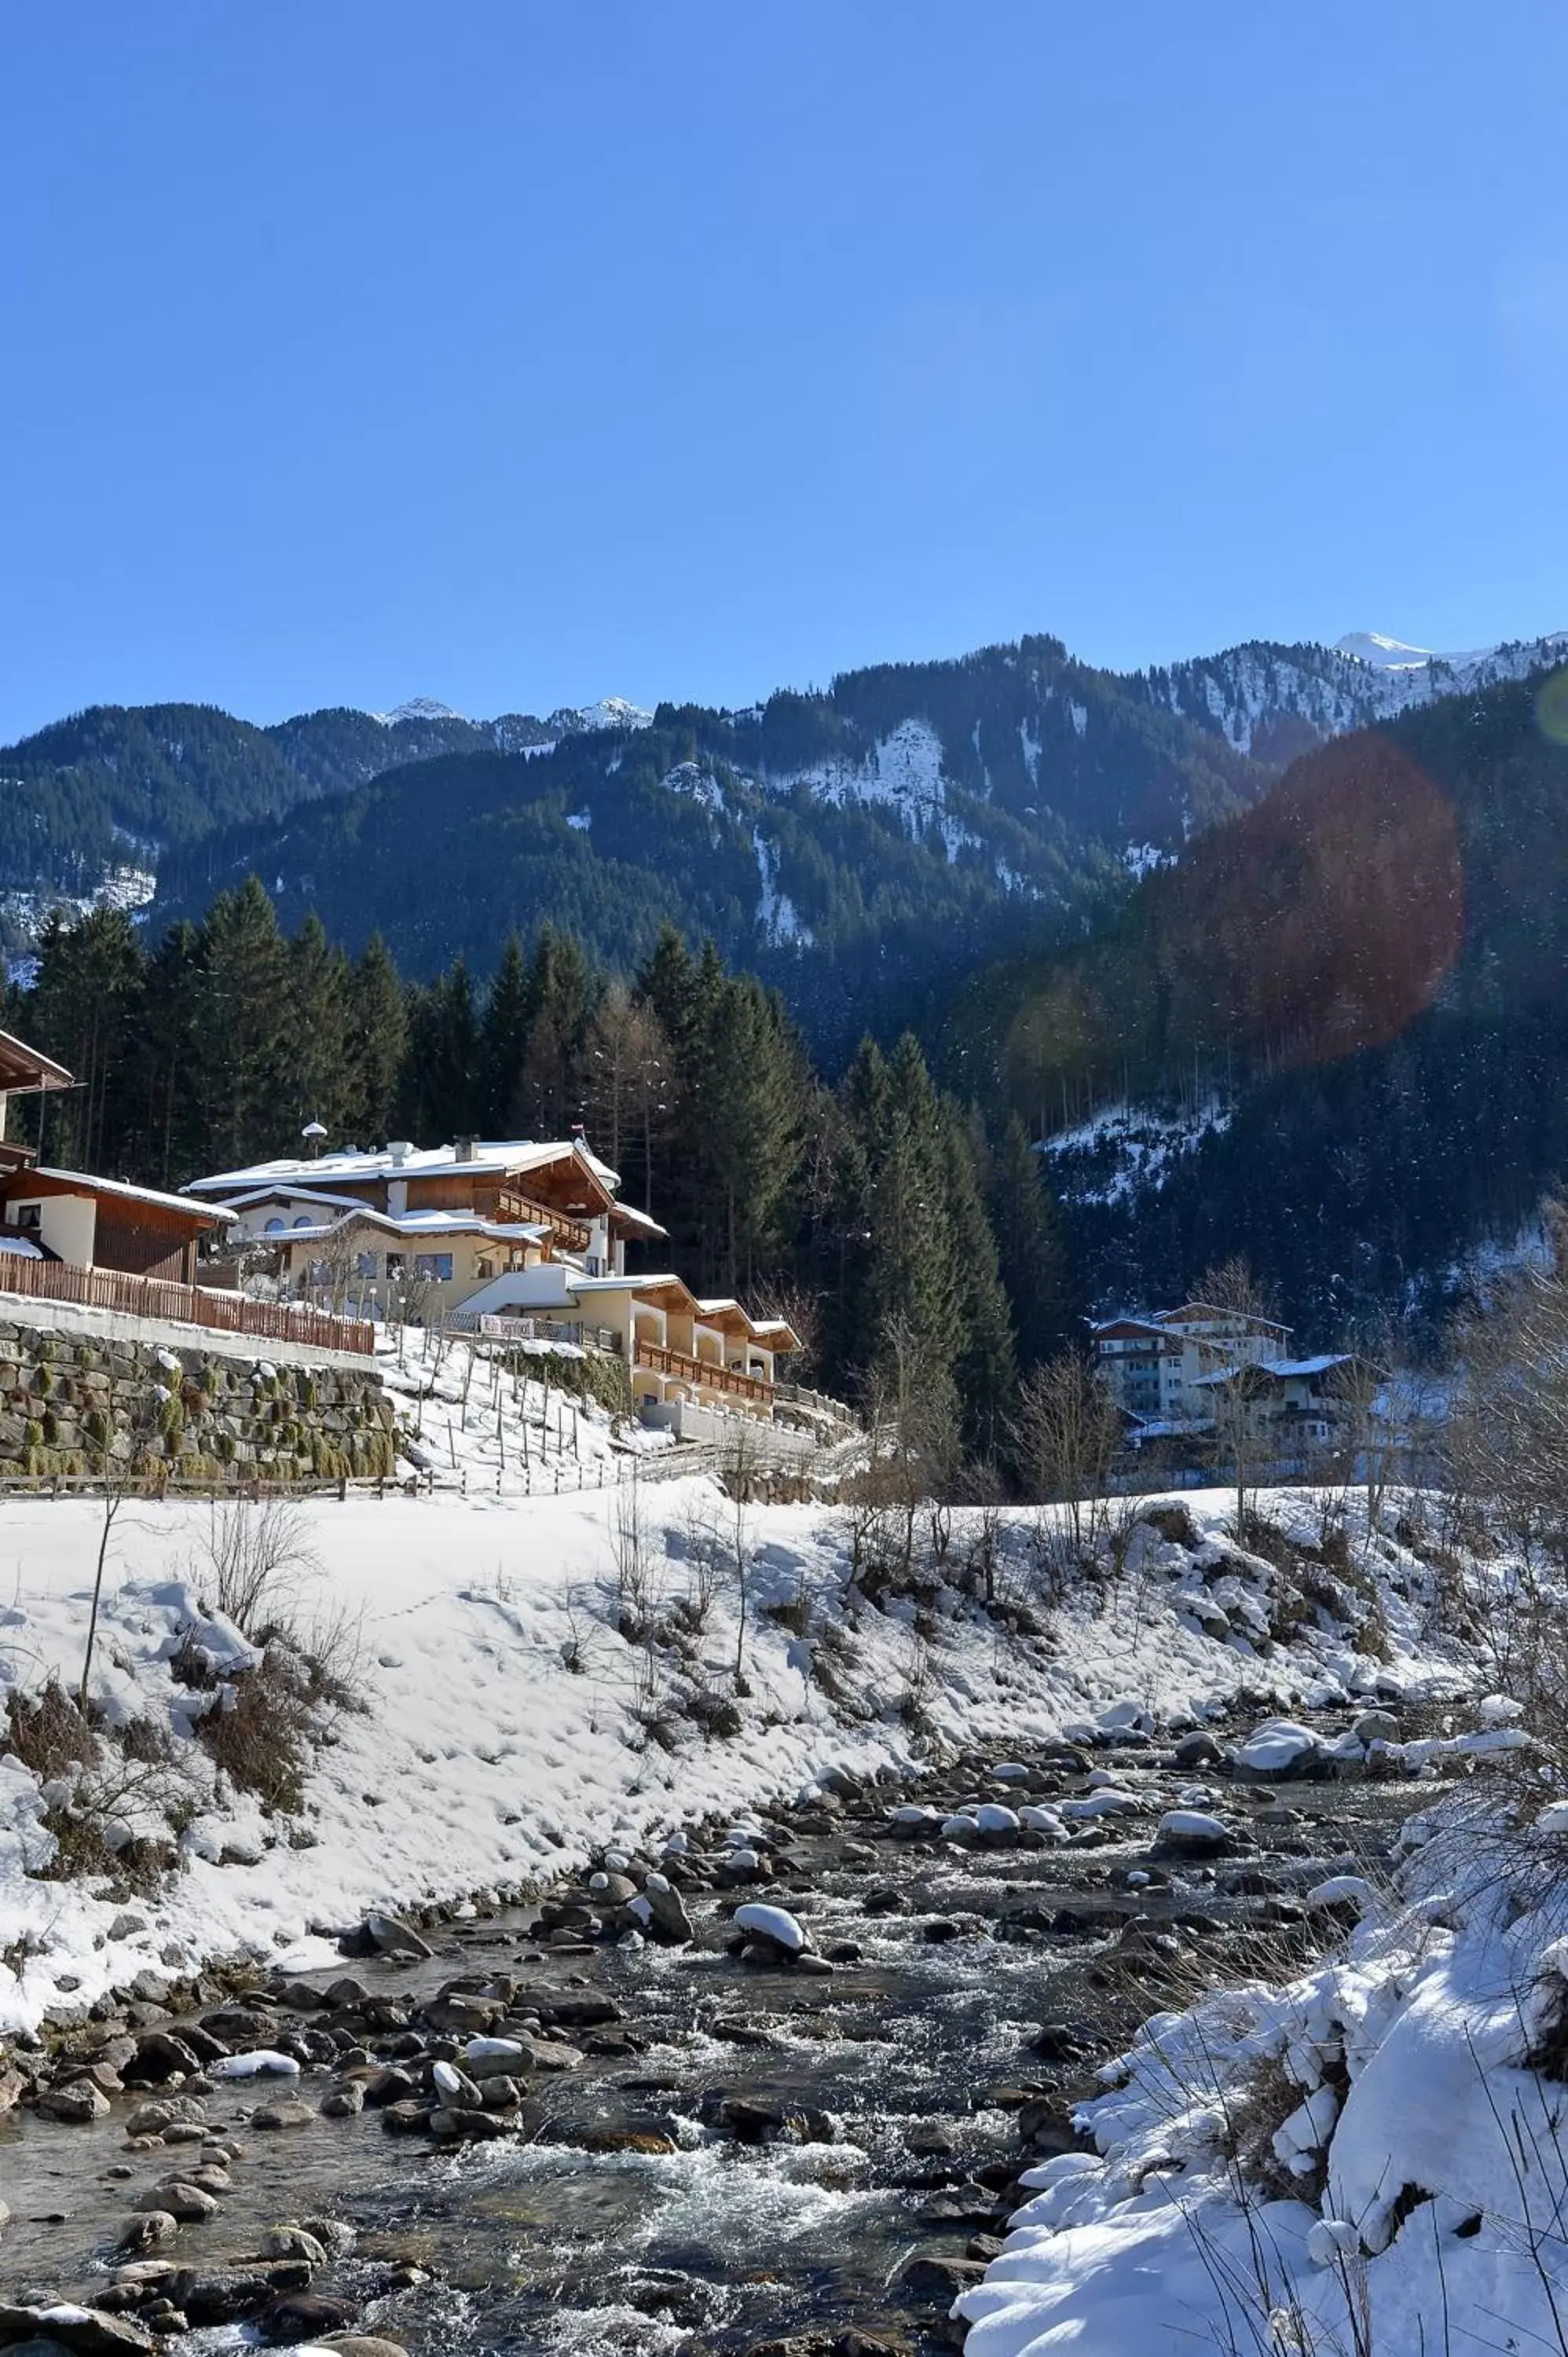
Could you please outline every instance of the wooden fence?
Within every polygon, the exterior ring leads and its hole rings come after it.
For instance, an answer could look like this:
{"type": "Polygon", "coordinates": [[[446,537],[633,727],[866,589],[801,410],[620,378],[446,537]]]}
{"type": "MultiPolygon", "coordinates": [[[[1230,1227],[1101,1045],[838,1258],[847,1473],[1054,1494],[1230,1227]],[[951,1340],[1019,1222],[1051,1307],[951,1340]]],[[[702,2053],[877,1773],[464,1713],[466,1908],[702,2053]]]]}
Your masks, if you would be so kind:
{"type": "Polygon", "coordinates": [[[0,1252],[0,1294],[76,1305],[139,1318],[201,1327],[211,1331],[304,1345],[368,1358],[373,1354],[374,1334],[371,1323],[326,1312],[308,1304],[260,1302],[235,1291],[221,1291],[102,1268],[84,1268],[0,1252]]]}

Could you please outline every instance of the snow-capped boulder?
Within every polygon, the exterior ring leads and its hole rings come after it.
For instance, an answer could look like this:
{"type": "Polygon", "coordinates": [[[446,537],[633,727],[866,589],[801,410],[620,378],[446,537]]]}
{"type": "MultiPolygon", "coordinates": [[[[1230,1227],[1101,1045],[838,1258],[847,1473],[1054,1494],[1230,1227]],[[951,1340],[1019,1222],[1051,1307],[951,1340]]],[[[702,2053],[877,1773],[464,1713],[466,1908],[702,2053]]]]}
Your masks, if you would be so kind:
{"type": "Polygon", "coordinates": [[[1244,1775],[1263,1779],[1284,1779],[1313,1774],[1323,1756],[1319,1738],[1308,1728],[1282,1717],[1262,1722],[1238,1748],[1234,1764],[1244,1775]]]}
{"type": "Polygon", "coordinates": [[[1220,1819],[1199,1809],[1186,1808],[1168,1811],[1160,1818],[1157,1835],[1157,1847],[1175,1856],[1207,1857],[1219,1855],[1230,1846],[1232,1836],[1230,1827],[1220,1819]]]}
{"type": "Polygon", "coordinates": [[[796,1962],[811,1946],[806,1932],[797,1919],[785,1909],[760,1902],[748,1902],[736,1909],[732,1919],[736,1929],[745,1935],[747,1948],[757,1951],[761,1961],[796,1962]]]}

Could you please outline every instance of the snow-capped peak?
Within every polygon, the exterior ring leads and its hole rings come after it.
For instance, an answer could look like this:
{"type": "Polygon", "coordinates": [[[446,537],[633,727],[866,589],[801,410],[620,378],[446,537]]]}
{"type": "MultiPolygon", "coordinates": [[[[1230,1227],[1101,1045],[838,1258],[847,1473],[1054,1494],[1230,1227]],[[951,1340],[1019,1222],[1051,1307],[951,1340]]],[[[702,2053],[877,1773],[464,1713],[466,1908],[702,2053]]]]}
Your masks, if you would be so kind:
{"type": "Polygon", "coordinates": [[[416,696],[401,704],[391,712],[373,716],[389,726],[409,720],[457,720],[465,717],[453,708],[434,698],[416,696]]]}
{"type": "Polygon", "coordinates": [[[1378,632],[1350,631],[1335,641],[1336,651],[1353,656],[1377,669],[1402,670],[1423,667],[1433,660],[1433,651],[1409,644],[1378,632]]]}
{"type": "Polygon", "coordinates": [[[651,725],[653,714],[624,698],[610,696],[577,710],[576,717],[584,730],[616,728],[641,728],[651,725]]]}

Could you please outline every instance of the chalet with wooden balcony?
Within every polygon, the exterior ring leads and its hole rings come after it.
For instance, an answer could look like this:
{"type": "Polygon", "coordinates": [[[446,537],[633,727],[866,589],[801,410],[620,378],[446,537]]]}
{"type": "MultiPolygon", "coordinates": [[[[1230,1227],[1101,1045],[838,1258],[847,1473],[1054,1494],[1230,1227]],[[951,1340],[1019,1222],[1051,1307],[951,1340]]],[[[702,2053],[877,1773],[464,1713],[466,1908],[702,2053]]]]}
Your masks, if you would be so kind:
{"type": "MultiPolygon", "coordinates": [[[[400,1140],[369,1152],[349,1149],[281,1159],[194,1180],[187,1191],[194,1197],[222,1202],[236,1213],[235,1243],[245,1246],[313,1233],[359,1209],[401,1222],[444,1213],[486,1223],[492,1232],[510,1231],[524,1254],[538,1244],[579,1262],[588,1275],[623,1273],[628,1245],[665,1234],[658,1222],[618,1199],[618,1176],[593,1155],[579,1135],[558,1141],[491,1141],[465,1136],[444,1147],[420,1148],[400,1140]]],[[[478,1252],[469,1258],[470,1291],[512,1265],[508,1258],[480,1275],[478,1252]]],[[[455,1266],[442,1307],[455,1307],[463,1299],[455,1266]]],[[[485,1239],[499,1251],[508,1239],[494,1232],[485,1239]]]]}

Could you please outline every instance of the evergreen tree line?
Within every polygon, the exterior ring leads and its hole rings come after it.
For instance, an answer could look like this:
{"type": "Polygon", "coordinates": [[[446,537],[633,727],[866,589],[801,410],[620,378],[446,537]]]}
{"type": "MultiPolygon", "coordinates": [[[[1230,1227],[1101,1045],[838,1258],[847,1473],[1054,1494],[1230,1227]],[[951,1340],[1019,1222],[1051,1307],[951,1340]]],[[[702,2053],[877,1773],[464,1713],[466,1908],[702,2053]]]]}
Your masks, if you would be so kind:
{"type": "Polygon", "coordinates": [[[810,1341],[810,1376],[843,1394],[905,1383],[912,1354],[971,1453],[1003,1455],[1018,1380],[1073,1339],[1076,1307],[1056,1208],[1021,1123],[995,1124],[939,1091],[912,1034],[886,1054],[867,1039],[836,1087],[820,1078],[781,1000],[753,975],[727,971],[712,942],[696,953],[669,927],[630,981],[606,976],[570,935],[543,924],[529,945],[512,934],[489,983],[478,985],[461,956],[432,982],[404,985],[379,935],[351,959],[311,915],[289,936],[254,876],[148,948],[125,913],[106,909],[46,928],[30,987],[7,992],[7,1024],[70,1067],[78,1085],[36,1102],[16,1125],[46,1161],[176,1188],[199,1174],[297,1154],[304,1126],[319,1121],[332,1147],[476,1137],[564,1137],[580,1122],[594,1150],[621,1172],[626,1200],[647,1208],[670,1233],[641,1254],[644,1268],[673,1265],[703,1294],[734,1293],[789,1316],[810,1341]]]}

